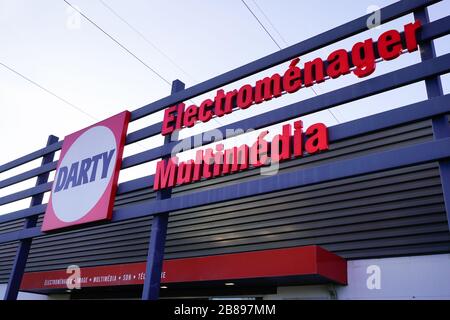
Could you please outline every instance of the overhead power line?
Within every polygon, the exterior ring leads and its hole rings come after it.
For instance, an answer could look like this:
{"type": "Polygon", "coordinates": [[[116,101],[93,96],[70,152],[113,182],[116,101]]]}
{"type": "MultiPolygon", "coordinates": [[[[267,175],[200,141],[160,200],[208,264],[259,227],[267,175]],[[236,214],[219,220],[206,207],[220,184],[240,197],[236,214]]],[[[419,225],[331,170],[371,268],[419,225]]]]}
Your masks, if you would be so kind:
{"type": "Polygon", "coordinates": [[[265,13],[261,7],[259,6],[255,0],[252,0],[253,3],[258,9],[267,21],[269,24],[286,46],[288,46],[288,44],[287,42],[278,30],[274,25],[269,18],[265,13]]]}
{"type": "Polygon", "coordinates": [[[196,80],[187,72],[171,58],[164,52],[155,44],[150,40],[141,32],[124,18],[120,15],[110,6],[102,0],[98,1],[106,8],[115,16],[124,23],[132,30],[151,47],[163,56],[176,68],[181,72],[186,75],[193,80],[196,80]]]}
{"type": "Polygon", "coordinates": [[[241,0],[244,5],[252,15],[254,17],[265,32],[275,44],[281,51],[282,48],[278,43],[273,37],[256,15],[252,10],[247,4],[244,0],[241,0]]]}
{"type": "Polygon", "coordinates": [[[143,65],[162,80],[170,86],[171,84],[168,80],[163,77],[163,76],[137,56],[126,47],[107,32],[82,12],[71,4],[71,3],[66,0],[63,0],[65,3],[78,13],[89,22],[103,33],[114,42],[143,65]]]}
{"type": "Polygon", "coordinates": [[[77,106],[58,95],[43,86],[31,79],[21,73],[17,71],[5,64],[1,62],[0,61],[0,65],[1,65],[10,71],[14,73],[32,84],[49,94],[63,102],[67,105],[80,112],[92,119],[97,120],[96,118],[81,108],[77,106]]]}
{"type": "MultiPolygon", "coordinates": [[[[283,49],[271,34],[261,21],[253,11],[247,4],[244,0],[241,0],[241,1],[247,9],[252,15],[265,32],[279,49],[281,50],[283,49]]],[[[257,2],[253,1],[258,9],[259,9],[264,16],[272,27],[278,33],[280,37],[285,43],[287,45],[286,41],[284,39],[275,27],[267,16],[262,10],[256,3],[257,2]]],[[[341,123],[330,109],[327,109],[328,111],[336,121],[337,123],[341,123]]],[[[313,92],[317,97],[318,95],[314,88],[313,87],[309,87],[313,92]]]]}
{"type": "MultiPolygon", "coordinates": [[[[98,121],[98,119],[87,112],[81,108],[68,101],[60,96],[51,91],[38,83],[19,72],[15,70],[7,65],[1,62],[0,61],[0,65],[1,65],[10,71],[39,88],[49,94],[63,102],[71,107],[77,111],[78,111],[87,116],[91,119],[95,121],[98,121]]],[[[144,149],[145,149],[140,142],[137,142],[137,145],[144,149]]]]}

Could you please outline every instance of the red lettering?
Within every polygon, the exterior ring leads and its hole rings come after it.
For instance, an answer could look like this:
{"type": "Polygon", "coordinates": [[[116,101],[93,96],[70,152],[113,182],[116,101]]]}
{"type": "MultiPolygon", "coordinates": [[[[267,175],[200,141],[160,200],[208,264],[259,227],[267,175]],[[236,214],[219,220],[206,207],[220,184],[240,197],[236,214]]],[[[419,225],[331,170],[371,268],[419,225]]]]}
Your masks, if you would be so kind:
{"type": "Polygon", "coordinates": [[[293,93],[300,89],[302,85],[301,76],[301,69],[295,65],[301,60],[297,58],[292,61],[291,61],[290,65],[288,69],[285,73],[283,77],[283,88],[286,92],[291,93],[293,93]]]}
{"type": "MultiPolygon", "coordinates": [[[[376,49],[372,38],[354,44],[350,53],[343,49],[336,50],[330,53],[326,61],[318,58],[305,62],[303,69],[297,66],[301,58],[294,58],[282,76],[277,73],[256,81],[254,87],[250,84],[243,85],[239,90],[233,90],[225,93],[223,89],[217,90],[214,100],[207,99],[202,102],[199,107],[192,105],[185,111],[185,103],[180,103],[176,106],[171,106],[165,110],[161,131],[162,135],[167,135],[181,128],[194,126],[198,121],[207,122],[216,116],[220,117],[233,112],[234,108],[247,109],[253,104],[258,104],[281,96],[283,92],[288,93],[294,93],[304,86],[308,87],[323,82],[327,76],[334,79],[352,72],[359,78],[368,76],[376,70],[375,52],[384,60],[391,60],[400,56],[405,47],[410,53],[418,49],[417,31],[422,27],[419,19],[414,22],[404,25],[404,40],[398,31],[390,30],[383,33],[379,36],[376,49]]],[[[299,134],[297,140],[302,140],[299,134]]],[[[296,148],[293,152],[300,152],[296,148]]]]}
{"type": "Polygon", "coordinates": [[[164,113],[163,123],[162,125],[161,134],[163,135],[167,135],[171,133],[175,130],[175,128],[172,123],[175,119],[174,112],[175,112],[177,108],[176,106],[172,106],[172,107],[167,108],[164,113]]]}
{"type": "Polygon", "coordinates": [[[234,172],[240,170],[245,170],[249,168],[249,148],[246,144],[242,144],[236,151],[237,155],[237,161],[232,163],[232,172],[234,172]]]}
{"type": "Polygon", "coordinates": [[[155,190],[172,187],[176,185],[181,185],[198,181],[202,178],[207,179],[247,169],[251,166],[255,168],[289,159],[293,156],[298,157],[303,155],[303,149],[311,155],[329,148],[327,127],[322,123],[317,123],[309,127],[305,132],[306,140],[303,136],[302,130],[303,126],[302,121],[299,120],[294,122],[294,131],[293,136],[290,123],[283,125],[281,134],[275,135],[270,144],[265,138],[270,132],[266,130],[261,132],[251,147],[245,144],[225,150],[223,144],[217,144],[215,147],[215,154],[212,148],[197,151],[195,160],[189,160],[178,164],[178,157],[173,157],[168,160],[162,160],[157,163],[154,185],[155,190]]]}
{"type": "Polygon", "coordinates": [[[193,176],[194,160],[190,160],[186,162],[182,162],[178,165],[177,174],[177,185],[179,185],[189,183],[192,181],[193,176]]]}
{"type": "Polygon", "coordinates": [[[193,179],[192,179],[195,183],[195,181],[199,181],[201,178],[201,170],[203,163],[203,152],[202,150],[198,150],[196,153],[196,156],[194,168],[193,179]]]}
{"type": "Polygon", "coordinates": [[[207,150],[206,148],[203,158],[203,168],[202,177],[206,178],[207,179],[212,177],[212,166],[214,161],[213,150],[214,149],[209,148],[207,150]]]}
{"type": "Polygon", "coordinates": [[[177,113],[176,125],[176,129],[181,129],[183,125],[183,121],[182,123],[184,111],[185,105],[184,103],[180,103],[178,106],[177,113]]]}
{"type": "Polygon", "coordinates": [[[294,122],[294,136],[293,143],[294,157],[298,157],[303,155],[303,123],[301,120],[294,122]]]}
{"type": "Polygon", "coordinates": [[[230,168],[232,164],[237,163],[238,159],[237,151],[237,147],[234,147],[230,149],[226,149],[224,153],[224,158],[222,172],[224,174],[230,173],[231,172],[230,168]]]}
{"type": "Polygon", "coordinates": [[[244,144],[239,147],[234,147],[230,149],[226,149],[224,152],[222,172],[223,174],[234,173],[234,172],[247,169],[249,167],[249,163],[248,159],[249,155],[249,147],[244,144]]]}
{"type": "Polygon", "coordinates": [[[173,187],[175,184],[175,179],[177,172],[177,166],[178,158],[174,157],[168,160],[160,160],[157,165],[154,182],[154,189],[155,191],[166,188],[173,187]]]}
{"type": "Polygon", "coordinates": [[[268,164],[268,142],[264,140],[264,137],[268,134],[269,130],[268,132],[267,130],[260,133],[256,142],[252,145],[250,153],[250,161],[254,168],[255,167],[259,167],[268,164]]]}
{"type": "Polygon", "coordinates": [[[313,82],[320,83],[324,81],[324,64],[322,59],[318,58],[317,58],[312,61],[309,61],[305,63],[304,68],[304,83],[306,87],[313,85],[313,82]]]}
{"type": "Polygon", "coordinates": [[[253,99],[253,87],[249,85],[243,85],[238,92],[236,101],[237,105],[240,109],[246,109],[250,106],[252,105],[253,99]]]}
{"type": "Polygon", "coordinates": [[[337,78],[342,75],[348,74],[350,72],[350,68],[349,64],[347,51],[343,49],[340,49],[333,52],[328,56],[327,60],[328,62],[327,73],[332,79],[337,78]]]}
{"type": "Polygon", "coordinates": [[[223,102],[224,98],[225,100],[225,95],[224,90],[221,89],[217,91],[216,96],[214,100],[215,105],[214,112],[218,117],[222,117],[224,115],[223,102]]]}
{"type": "Polygon", "coordinates": [[[328,150],[329,146],[328,139],[328,131],[326,126],[322,123],[318,123],[309,127],[306,131],[306,135],[308,138],[305,143],[305,149],[308,154],[314,154],[320,151],[328,150]]]}
{"type": "Polygon", "coordinates": [[[227,92],[225,99],[225,107],[224,109],[226,114],[228,114],[232,112],[233,110],[233,102],[235,97],[237,93],[237,90],[232,90],[234,91],[227,92]]]}
{"type": "Polygon", "coordinates": [[[194,105],[190,105],[186,110],[184,116],[184,126],[189,127],[193,127],[197,121],[198,107],[194,105]]]}
{"type": "Polygon", "coordinates": [[[271,146],[271,159],[272,163],[280,162],[291,158],[291,145],[290,141],[291,135],[291,124],[287,124],[282,126],[282,135],[278,134],[272,139],[271,146]]]}
{"type": "Polygon", "coordinates": [[[224,147],[223,144],[217,144],[216,147],[216,153],[214,156],[213,175],[213,177],[219,176],[221,173],[223,162],[223,151],[224,147]]]}
{"type": "Polygon", "coordinates": [[[272,100],[272,97],[280,97],[282,92],[281,87],[281,76],[276,73],[271,77],[267,77],[262,80],[256,81],[255,94],[255,103],[259,104],[264,101],[272,100]]]}
{"type": "Polygon", "coordinates": [[[205,99],[200,106],[198,114],[198,119],[203,122],[208,122],[213,116],[213,114],[211,110],[210,109],[213,104],[213,101],[209,99],[205,99]]]}
{"type": "Polygon", "coordinates": [[[358,78],[365,77],[373,73],[375,69],[375,57],[373,47],[373,43],[372,39],[368,39],[363,42],[359,42],[354,45],[352,49],[352,62],[356,68],[352,71],[358,78]]]}
{"type": "Polygon", "coordinates": [[[399,32],[395,30],[389,30],[380,35],[378,42],[378,52],[381,58],[387,61],[397,58],[401,53],[402,51],[401,36],[399,32]]]}
{"type": "Polygon", "coordinates": [[[406,45],[408,52],[413,52],[417,50],[418,46],[416,35],[417,29],[418,31],[421,27],[421,21],[417,19],[414,23],[410,23],[404,26],[404,33],[406,41],[406,45]]]}

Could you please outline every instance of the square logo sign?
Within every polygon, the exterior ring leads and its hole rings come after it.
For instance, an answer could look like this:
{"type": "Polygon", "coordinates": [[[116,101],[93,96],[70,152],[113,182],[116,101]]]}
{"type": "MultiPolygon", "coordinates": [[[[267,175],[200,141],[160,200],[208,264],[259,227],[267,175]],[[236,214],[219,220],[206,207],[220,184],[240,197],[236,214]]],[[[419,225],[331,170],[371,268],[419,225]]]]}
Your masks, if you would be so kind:
{"type": "Polygon", "coordinates": [[[116,192],[128,124],[130,117],[130,113],[126,111],[65,137],[57,167],[49,201],[46,210],[42,227],[42,231],[49,231],[83,224],[96,221],[111,219],[114,200],[116,192]]]}

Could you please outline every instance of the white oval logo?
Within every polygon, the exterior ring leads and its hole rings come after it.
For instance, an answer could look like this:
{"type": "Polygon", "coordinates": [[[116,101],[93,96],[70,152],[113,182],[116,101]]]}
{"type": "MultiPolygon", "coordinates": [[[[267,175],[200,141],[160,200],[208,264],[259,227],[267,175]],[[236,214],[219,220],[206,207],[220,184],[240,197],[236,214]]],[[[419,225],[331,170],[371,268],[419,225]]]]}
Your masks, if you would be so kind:
{"type": "Polygon", "coordinates": [[[61,221],[68,222],[72,222],[83,218],[97,203],[104,193],[112,177],[117,154],[116,145],[116,141],[113,132],[108,128],[104,126],[96,126],[84,132],[72,145],[63,158],[57,172],[52,189],[52,203],[55,214],[61,221]]]}

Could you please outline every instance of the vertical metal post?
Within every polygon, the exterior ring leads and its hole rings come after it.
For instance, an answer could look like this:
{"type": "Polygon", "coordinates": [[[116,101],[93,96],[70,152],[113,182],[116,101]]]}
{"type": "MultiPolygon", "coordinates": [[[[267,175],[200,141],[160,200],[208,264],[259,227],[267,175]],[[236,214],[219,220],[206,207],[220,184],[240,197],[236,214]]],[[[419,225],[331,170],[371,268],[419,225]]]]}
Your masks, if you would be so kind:
{"type": "MultiPolygon", "coordinates": [[[[450,159],[446,159],[439,161],[439,165],[440,177],[442,186],[448,225],[450,231],[450,159]]],[[[432,118],[432,127],[434,139],[450,138],[450,127],[447,114],[432,118]]],[[[443,92],[441,80],[439,76],[434,76],[425,80],[426,89],[428,98],[431,99],[443,95],[443,92]]],[[[423,61],[435,58],[436,54],[435,48],[433,40],[431,40],[420,44],[420,50],[421,60],[423,61]]],[[[421,21],[422,25],[430,22],[427,8],[426,7],[414,12],[414,17],[421,21]]]]}
{"type": "MultiPolygon", "coordinates": [[[[32,242],[32,238],[21,240],[17,249],[15,258],[8,283],[5,295],[3,300],[16,300],[17,298],[21,283],[32,242]]],[[[25,219],[24,227],[25,229],[35,227],[37,223],[38,217],[37,215],[25,219]]],[[[30,207],[42,204],[44,194],[42,193],[32,197],[30,207]]],[[[36,186],[43,184],[48,182],[49,173],[43,173],[37,177],[36,186]]],[[[41,166],[47,164],[53,161],[55,152],[50,152],[42,158],[41,166]]],[[[48,138],[46,147],[58,142],[58,137],[51,135],[48,138]]]]}
{"type": "MultiPolygon", "coordinates": [[[[146,266],[146,272],[142,296],[142,300],[157,300],[159,297],[162,267],[163,261],[169,213],[164,213],[162,214],[158,214],[153,217],[146,266]]],[[[175,80],[172,84],[171,94],[184,90],[185,84],[179,80],[175,80]]],[[[166,189],[157,192],[156,196],[157,200],[166,199],[171,197],[171,189],[166,189]]],[[[164,144],[166,145],[172,141],[178,140],[178,132],[175,132],[165,137],[164,144]]],[[[162,159],[166,161],[170,160],[170,155],[169,155],[162,159]]]]}

